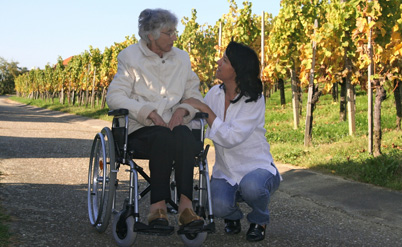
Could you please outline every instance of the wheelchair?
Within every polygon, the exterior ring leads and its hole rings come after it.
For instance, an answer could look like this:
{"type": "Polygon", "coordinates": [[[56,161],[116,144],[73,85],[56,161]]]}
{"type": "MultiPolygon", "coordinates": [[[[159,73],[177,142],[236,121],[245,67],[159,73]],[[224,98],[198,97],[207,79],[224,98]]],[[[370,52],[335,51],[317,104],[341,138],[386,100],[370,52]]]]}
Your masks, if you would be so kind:
{"type": "MultiPolygon", "coordinates": [[[[113,116],[112,129],[105,127],[95,135],[91,150],[88,174],[88,189],[87,194],[89,219],[92,226],[102,234],[107,228],[112,217],[112,230],[114,239],[119,246],[132,246],[135,242],[137,234],[171,235],[174,231],[174,226],[150,226],[141,222],[139,210],[139,203],[150,190],[150,178],[141,166],[137,165],[136,160],[148,159],[134,150],[128,150],[128,109],[118,109],[107,112],[109,116],[113,116]],[[128,191],[128,195],[124,200],[121,211],[116,209],[117,192],[119,185],[118,173],[122,165],[129,166],[128,191]],[[146,188],[140,191],[139,180],[139,174],[146,182],[146,188]]],[[[207,234],[215,232],[215,225],[212,207],[208,164],[207,163],[207,156],[209,145],[204,146],[204,138],[207,113],[198,112],[194,119],[199,128],[191,130],[195,136],[201,143],[202,149],[195,158],[194,170],[199,179],[194,182],[193,210],[200,216],[204,218],[204,227],[195,229],[181,227],[177,232],[185,246],[200,246],[207,239],[207,234]]],[[[178,198],[173,166],[170,182],[171,198],[167,200],[168,212],[172,214],[177,213],[178,207],[178,198]]]]}

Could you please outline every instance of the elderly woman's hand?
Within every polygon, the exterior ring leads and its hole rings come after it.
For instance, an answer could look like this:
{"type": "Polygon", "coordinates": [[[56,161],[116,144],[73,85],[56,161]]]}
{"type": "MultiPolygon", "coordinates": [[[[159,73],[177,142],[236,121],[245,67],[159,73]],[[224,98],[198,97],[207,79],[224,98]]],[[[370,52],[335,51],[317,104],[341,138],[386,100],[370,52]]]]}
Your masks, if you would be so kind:
{"type": "Polygon", "coordinates": [[[155,111],[153,111],[149,114],[148,118],[151,119],[154,124],[154,125],[159,126],[167,127],[168,126],[164,121],[160,115],[155,111]]]}
{"type": "Polygon", "coordinates": [[[173,114],[168,124],[168,126],[172,131],[173,129],[173,128],[179,125],[182,125],[183,123],[183,118],[190,113],[185,109],[183,108],[178,108],[173,114]]]}

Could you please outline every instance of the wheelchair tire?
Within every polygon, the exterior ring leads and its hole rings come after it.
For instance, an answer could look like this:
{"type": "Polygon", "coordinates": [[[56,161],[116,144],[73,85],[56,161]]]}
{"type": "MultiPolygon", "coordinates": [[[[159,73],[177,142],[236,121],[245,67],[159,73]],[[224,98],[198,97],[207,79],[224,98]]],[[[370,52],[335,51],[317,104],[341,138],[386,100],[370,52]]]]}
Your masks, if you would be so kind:
{"type": "Polygon", "coordinates": [[[113,236],[118,246],[131,246],[133,245],[135,241],[137,236],[137,232],[134,232],[134,217],[130,216],[126,219],[125,223],[125,227],[122,229],[118,229],[118,228],[117,224],[121,216],[122,212],[121,210],[120,212],[115,215],[113,221],[112,226],[113,236]]]}
{"type": "Polygon", "coordinates": [[[191,234],[181,234],[179,235],[182,241],[185,245],[186,246],[191,247],[195,247],[202,246],[202,245],[206,239],[208,234],[207,232],[199,232],[201,233],[191,234]]]}
{"type": "Polygon", "coordinates": [[[116,188],[115,153],[114,140],[111,132],[109,128],[105,126],[102,131],[95,136],[91,151],[88,174],[88,211],[90,222],[95,227],[98,232],[104,232],[108,226],[114,201],[114,196],[116,188]]]}

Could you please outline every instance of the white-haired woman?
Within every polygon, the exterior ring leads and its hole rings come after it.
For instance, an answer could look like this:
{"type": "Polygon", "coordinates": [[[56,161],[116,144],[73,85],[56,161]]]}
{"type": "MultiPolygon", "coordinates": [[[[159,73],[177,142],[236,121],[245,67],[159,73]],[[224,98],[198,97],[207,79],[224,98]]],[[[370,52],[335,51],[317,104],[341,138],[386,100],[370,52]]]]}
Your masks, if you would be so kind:
{"type": "Polygon", "coordinates": [[[108,89],[107,98],[108,106],[112,109],[125,108],[129,110],[129,148],[145,153],[149,158],[149,162],[151,182],[151,204],[148,219],[149,225],[168,225],[167,213],[165,200],[170,198],[169,183],[173,160],[175,163],[176,179],[180,197],[179,212],[179,222],[181,226],[189,225],[194,226],[203,225],[203,220],[194,213],[192,206],[192,194],[194,158],[197,151],[197,144],[190,130],[185,124],[189,123],[196,113],[196,109],[187,104],[182,104],[181,100],[191,97],[203,100],[199,90],[199,79],[192,70],[189,56],[186,52],[172,46],[177,37],[177,17],[169,11],[162,9],[145,9],[140,13],[138,26],[140,39],[138,43],[129,46],[118,54],[118,70],[108,89]]]}

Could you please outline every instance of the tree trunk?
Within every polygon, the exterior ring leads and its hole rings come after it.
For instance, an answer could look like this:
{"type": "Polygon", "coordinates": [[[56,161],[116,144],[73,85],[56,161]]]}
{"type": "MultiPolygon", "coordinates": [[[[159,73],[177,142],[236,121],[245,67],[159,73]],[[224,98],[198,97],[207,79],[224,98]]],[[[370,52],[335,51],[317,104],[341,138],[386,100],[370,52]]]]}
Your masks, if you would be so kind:
{"type": "Polygon", "coordinates": [[[56,91],[54,91],[51,97],[52,99],[52,104],[54,104],[54,100],[56,96],[57,92],[56,94],[56,91]]]}
{"type": "Polygon", "coordinates": [[[299,112],[300,114],[299,106],[300,102],[299,101],[299,93],[298,88],[299,88],[296,77],[296,73],[294,69],[292,69],[290,70],[291,76],[291,81],[292,95],[293,113],[294,125],[294,129],[298,129],[299,123],[299,112]]]}
{"type": "Polygon", "coordinates": [[[346,84],[346,79],[344,78],[342,78],[341,88],[340,97],[340,121],[346,121],[346,103],[347,105],[346,96],[347,89],[346,84]]]}
{"type": "Polygon", "coordinates": [[[94,75],[92,83],[92,88],[91,103],[91,108],[94,108],[95,104],[95,87],[96,71],[96,66],[94,69],[94,75]]]}
{"type": "Polygon", "coordinates": [[[75,103],[75,90],[72,90],[71,97],[71,105],[74,105],[75,103]]]}
{"type": "Polygon", "coordinates": [[[338,102],[338,84],[337,82],[333,84],[332,90],[332,94],[333,102],[338,102]]]}
{"type": "Polygon", "coordinates": [[[315,86],[313,82],[310,82],[308,89],[307,105],[306,116],[305,128],[304,145],[306,147],[310,146],[311,144],[312,139],[313,117],[314,106],[312,101],[314,93],[315,93],[315,86]]]}
{"type": "Polygon", "coordinates": [[[106,104],[106,93],[107,91],[105,86],[102,91],[101,102],[101,109],[104,109],[106,104]]]}
{"type": "Polygon", "coordinates": [[[67,94],[68,101],[68,105],[71,105],[71,82],[70,80],[67,94]]]}
{"type": "Polygon", "coordinates": [[[285,88],[283,79],[279,79],[278,83],[278,87],[280,91],[280,100],[282,108],[285,108],[286,104],[285,93],[285,88]]]}
{"type": "Polygon", "coordinates": [[[81,106],[85,106],[85,91],[81,90],[81,104],[80,102],[81,106]]]}
{"type": "Polygon", "coordinates": [[[85,97],[84,104],[87,108],[89,101],[89,91],[88,86],[85,91],[85,95],[84,99],[85,97]]]}
{"type": "Polygon", "coordinates": [[[380,83],[378,82],[377,81],[376,92],[374,107],[374,119],[373,123],[374,127],[373,135],[374,139],[374,157],[381,155],[381,142],[382,138],[381,123],[381,105],[382,101],[384,101],[386,97],[386,92],[383,86],[378,84],[380,83]]]}
{"type": "Polygon", "coordinates": [[[402,130],[401,129],[402,110],[402,104],[401,93],[402,89],[401,82],[397,80],[394,80],[394,94],[396,110],[396,126],[398,131],[402,130]]]}
{"type": "Polygon", "coordinates": [[[318,86],[314,85],[313,88],[313,94],[310,101],[312,102],[310,104],[308,103],[307,111],[306,116],[306,129],[305,133],[304,146],[308,146],[311,145],[312,139],[313,119],[315,107],[319,99],[322,94],[322,91],[318,91],[318,86]]]}
{"type": "Polygon", "coordinates": [[[59,102],[62,104],[64,104],[64,87],[62,87],[60,94],[60,98],[59,102]]]}

